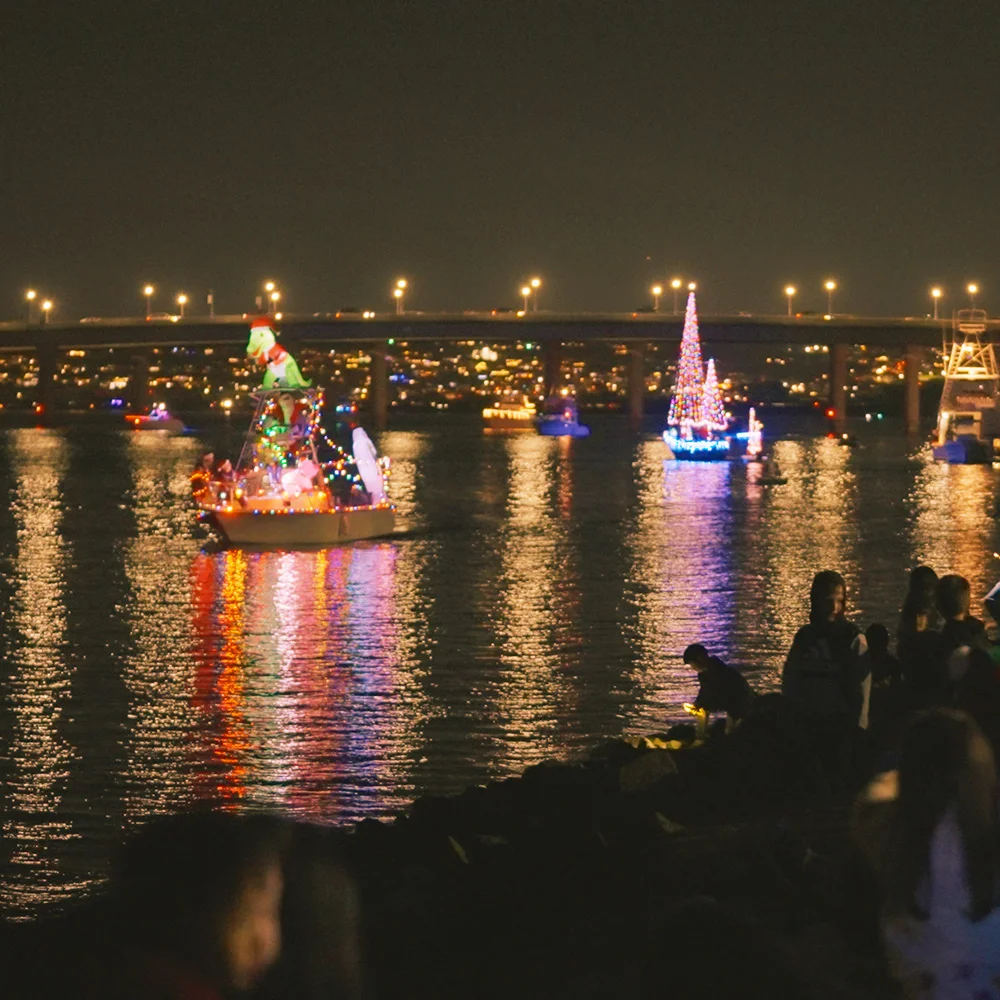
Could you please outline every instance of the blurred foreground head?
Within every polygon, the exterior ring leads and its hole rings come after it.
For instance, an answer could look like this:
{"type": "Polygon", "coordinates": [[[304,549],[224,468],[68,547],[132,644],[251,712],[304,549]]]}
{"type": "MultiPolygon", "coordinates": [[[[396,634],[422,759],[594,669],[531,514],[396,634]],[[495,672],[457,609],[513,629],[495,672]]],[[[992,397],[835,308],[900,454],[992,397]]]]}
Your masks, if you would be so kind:
{"type": "Polygon", "coordinates": [[[271,817],[207,812],[156,819],[139,830],[124,846],[112,879],[112,892],[122,920],[123,933],[142,955],[198,978],[220,990],[247,989],[259,981],[281,953],[281,909],[284,889],[283,860],[290,831],[288,825],[271,817]]]}

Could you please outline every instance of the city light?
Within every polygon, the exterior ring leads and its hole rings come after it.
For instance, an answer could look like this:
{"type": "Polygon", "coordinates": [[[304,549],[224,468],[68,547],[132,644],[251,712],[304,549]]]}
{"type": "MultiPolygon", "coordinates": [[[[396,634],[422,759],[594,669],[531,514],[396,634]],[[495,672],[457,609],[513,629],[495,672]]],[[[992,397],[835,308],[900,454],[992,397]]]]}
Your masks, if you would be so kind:
{"type": "Polygon", "coordinates": [[[833,316],[832,300],[833,292],[838,288],[836,281],[832,279],[827,279],[824,283],[824,287],[827,292],[828,298],[828,303],[827,316],[833,316]]]}
{"type": "Polygon", "coordinates": [[[966,289],[969,295],[971,307],[975,309],[975,298],[979,290],[978,284],[973,282],[968,284],[966,289]]]}
{"type": "Polygon", "coordinates": [[[787,314],[790,318],[792,315],[792,300],[798,289],[793,285],[787,285],[784,290],[784,292],[787,298],[787,314]]]}
{"type": "Polygon", "coordinates": [[[651,287],[651,292],[654,302],[654,312],[659,312],[659,303],[663,290],[662,286],[658,284],[651,287]]]}
{"type": "Polygon", "coordinates": [[[936,321],[939,317],[939,301],[943,293],[941,287],[933,287],[930,292],[933,302],[933,317],[936,321]]]}
{"type": "Polygon", "coordinates": [[[146,300],[146,310],[145,317],[148,321],[151,315],[151,299],[155,289],[151,284],[146,284],[143,288],[143,294],[146,300]]]}
{"type": "Polygon", "coordinates": [[[188,296],[184,293],[179,293],[176,298],[176,301],[180,310],[180,316],[183,320],[185,313],[185,307],[188,301],[188,296]]]}

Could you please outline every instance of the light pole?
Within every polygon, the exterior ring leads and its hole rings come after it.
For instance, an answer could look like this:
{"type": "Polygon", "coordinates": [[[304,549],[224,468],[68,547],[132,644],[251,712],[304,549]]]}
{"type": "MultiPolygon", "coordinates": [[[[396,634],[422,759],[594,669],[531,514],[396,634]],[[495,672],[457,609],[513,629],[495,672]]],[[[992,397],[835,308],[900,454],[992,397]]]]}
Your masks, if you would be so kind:
{"type": "Polygon", "coordinates": [[[942,289],[939,287],[933,287],[930,292],[933,302],[933,316],[934,320],[939,320],[939,302],[942,296],[942,289]]]}
{"type": "Polygon", "coordinates": [[[969,295],[970,299],[971,308],[975,309],[975,298],[979,290],[978,284],[974,283],[969,283],[967,286],[967,291],[969,295]]]}
{"type": "Polygon", "coordinates": [[[188,296],[184,293],[178,293],[176,300],[180,310],[180,318],[183,319],[185,315],[185,307],[188,301],[188,296]]]}
{"type": "Polygon", "coordinates": [[[673,314],[678,314],[678,301],[679,291],[682,286],[682,279],[674,277],[671,281],[671,287],[673,291],[673,314]]]}
{"type": "Polygon", "coordinates": [[[660,296],[662,295],[663,289],[661,285],[657,284],[651,288],[651,293],[653,297],[654,304],[653,309],[654,312],[658,312],[659,308],[660,296]]]}
{"type": "Polygon", "coordinates": [[[404,299],[405,293],[408,287],[408,281],[404,278],[398,278],[392,293],[396,301],[396,314],[401,315],[404,311],[404,299]]]}
{"type": "Polygon", "coordinates": [[[824,287],[827,292],[828,298],[828,304],[827,315],[831,316],[833,315],[832,304],[832,297],[833,293],[838,287],[836,282],[832,279],[827,279],[824,283],[824,287]]]}
{"type": "Polygon", "coordinates": [[[37,291],[33,289],[30,289],[26,291],[25,297],[27,302],[28,323],[32,323],[32,306],[37,297],[37,291]]]}
{"type": "Polygon", "coordinates": [[[276,313],[277,311],[277,305],[281,297],[281,293],[276,289],[270,292],[269,300],[270,302],[270,311],[276,313]]]}
{"type": "Polygon", "coordinates": [[[787,285],[784,290],[787,300],[787,313],[788,317],[792,317],[792,300],[797,291],[796,287],[792,285],[787,285]]]}
{"type": "Polygon", "coordinates": [[[42,321],[44,325],[48,323],[50,313],[53,307],[53,304],[51,300],[46,299],[41,304],[41,308],[43,316],[42,321]]]}
{"type": "Polygon", "coordinates": [[[520,293],[523,298],[523,312],[527,313],[528,309],[529,299],[532,293],[531,285],[525,285],[520,288],[520,293]]]}
{"type": "Polygon", "coordinates": [[[148,284],[143,287],[143,292],[146,302],[145,318],[149,320],[151,316],[151,298],[155,291],[154,286],[148,284]]]}
{"type": "Polygon", "coordinates": [[[264,283],[266,308],[269,315],[272,309],[271,300],[271,295],[276,289],[276,283],[271,280],[264,283]]]}
{"type": "Polygon", "coordinates": [[[542,284],[541,280],[537,277],[533,277],[530,281],[530,285],[533,292],[533,311],[538,312],[538,292],[542,284]]]}

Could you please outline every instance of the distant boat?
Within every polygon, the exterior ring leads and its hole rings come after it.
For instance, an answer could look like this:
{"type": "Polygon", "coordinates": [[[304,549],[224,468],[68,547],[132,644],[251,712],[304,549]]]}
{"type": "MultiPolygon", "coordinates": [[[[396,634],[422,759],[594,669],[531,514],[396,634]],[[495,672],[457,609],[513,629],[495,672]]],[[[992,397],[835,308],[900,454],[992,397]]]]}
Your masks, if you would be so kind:
{"type": "Polygon", "coordinates": [[[590,427],[578,423],[578,413],[575,401],[568,397],[554,396],[547,400],[543,412],[537,422],[538,433],[545,436],[550,436],[582,438],[590,435],[590,427]]]}
{"type": "Polygon", "coordinates": [[[185,429],[183,422],[178,418],[171,416],[164,403],[157,403],[148,413],[136,414],[125,414],[125,421],[133,430],[150,431],[159,431],[174,434],[182,433],[185,429]]]}
{"type": "Polygon", "coordinates": [[[492,405],[483,409],[482,414],[485,428],[492,430],[515,431],[534,431],[537,414],[535,405],[522,394],[504,395],[492,405]]]}

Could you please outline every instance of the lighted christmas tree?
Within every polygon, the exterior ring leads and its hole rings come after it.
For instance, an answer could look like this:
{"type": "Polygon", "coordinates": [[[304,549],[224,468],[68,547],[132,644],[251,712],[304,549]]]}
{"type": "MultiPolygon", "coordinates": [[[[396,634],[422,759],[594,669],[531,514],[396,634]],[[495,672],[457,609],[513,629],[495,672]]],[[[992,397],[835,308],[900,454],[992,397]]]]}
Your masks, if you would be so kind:
{"type": "Polygon", "coordinates": [[[707,370],[703,387],[702,404],[702,420],[708,431],[725,430],[728,426],[715,368],[714,359],[708,359],[707,370]]]}
{"type": "Polygon", "coordinates": [[[702,407],[704,392],[704,375],[699,335],[695,295],[691,291],[687,301],[680,356],[667,422],[672,426],[689,427],[703,423],[702,407]]]}

